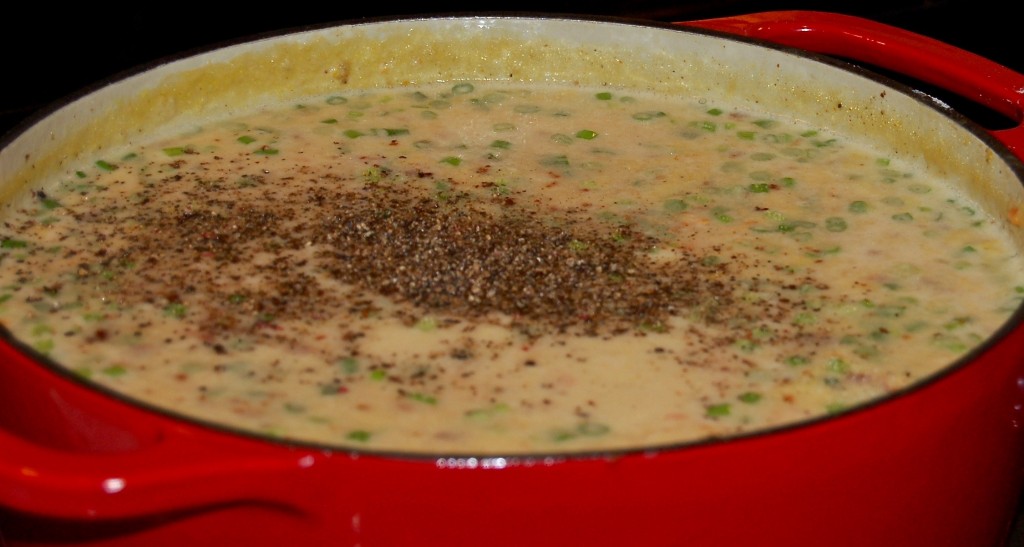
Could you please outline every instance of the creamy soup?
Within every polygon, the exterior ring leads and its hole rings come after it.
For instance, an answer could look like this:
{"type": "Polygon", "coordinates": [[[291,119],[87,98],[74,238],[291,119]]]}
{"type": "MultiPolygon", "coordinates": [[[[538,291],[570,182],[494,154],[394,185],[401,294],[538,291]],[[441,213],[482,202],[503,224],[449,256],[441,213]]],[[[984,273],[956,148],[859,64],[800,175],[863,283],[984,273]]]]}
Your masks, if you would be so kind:
{"type": "Polygon", "coordinates": [[[13,335],[89,381],[175,413],[281,439],[371,450],[464,454],[550,453],[647,447],[736,435],[836,413],[919,382],[959,358],[1003,324],[1024,296],[1024,263],[1007,236],[950,182],[823,129],[714,103],[603,89],[468,82],[319,97],[221,121],[79,164],[7,208],[0,236],[0,318],[13,335]]]}

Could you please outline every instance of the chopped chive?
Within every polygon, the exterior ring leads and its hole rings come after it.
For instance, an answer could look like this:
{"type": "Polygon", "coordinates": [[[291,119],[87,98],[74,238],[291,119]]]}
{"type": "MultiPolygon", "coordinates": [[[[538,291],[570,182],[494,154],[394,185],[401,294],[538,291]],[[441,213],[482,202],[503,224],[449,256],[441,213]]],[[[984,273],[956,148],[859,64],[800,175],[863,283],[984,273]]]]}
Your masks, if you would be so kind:
{"type": "Polygon", "coordinates": [[[363,430],[353,430],[346,434],[346,439],[354,441],[363,442],[369,441],[372,436],[370,432],[363,430]]]}
{"type": "Polygon", "coordinates": [[[848,211],[852,213],[863,213],[867,212],[868,208],[868,204],[864,201],[859,200],[850,203],[848,207],[848,211]]]}
{"type": "Polygon", "coordinates": [[[29,244],[25,241],[6,238],[0,241],[0,248],[9,249],[22,248],[26,248],[29,244]]]}
{"type": "Polygon", "coordinates": [[[171,317],[179,319],[184,318],[187,312],[186,306],[182,303],[178,302],[174,302],[165,306],[164,311],[165,316],[171,317]]]}
{"type": "Polygon", "coordinates": [[[112,365],[102,369],[102,373],[108,376],[115,377],[121,376],[127,373],[127,369],[121,365],[112,365]]]}
{"type": "Polygon", "coordinates": [[[565,167],[569,166],[569,161],[566,155],[550,155],[541,159],[541,164],[546,166],[561,167],[565,167]]]}
{"type": "Polygon", "coordinates": [[[785,363],[791,366],[797,366],[806,365],[809,361],[806,357],[798,355],[794,355],[785,359],[785,363]]]}
{"type": "Polygon", "coordinates": [[[706,416],[712,418],[728,416],[731,412],[731,408],[730,404],[726,403],[717,404],[706,406],[706,416]]]}
{"type": "Polygon", "coordinates": [[[363,178],[368,182],[372,184],[377,183],[381,181],[383,176],[383,172],[380,167],[372,166],[367,169],[363,174],[363,178]]]}
{"type": "Polygon", "coordinates": [[[437,401],[436,397],[426,394],[418,392],[407,393],[407,398],[430,405],[436,405],[437,401]]]}
{"type": "Polygon", "coordinates": [[[830,217],[826,219],[825,224],[826,230],[830,232],[841,232],[845,231],[848,227],[847,222],[843,218],[839,217],[830,217]]]}
{"type": "Polygon", "coordinates": [[[357,359],[353,357],[346,357],[340,360],[338,364],[343,371],[347,374],[355,374],[359,369],[359,363],[357,359]]]}
{"type": "Polygon", "coordinates": [[[416,324],[416,328],[421,331],[428,332],[436,330],[438,325],[436,319],[432,317],[422,317],[416,324]]]}
{"type": "Polygon", "coordinates": [[[569,242],[568,246],[571,251],[576,252],[580,252],[586,250],[589,246],[589,244],[585,242],[578,240],[574,239],[569,242]]]}
{"type": "Polygon", "coordinates": [[[537,105],[516,105],[513,109],[514,112],[521,114],[532,114],[540,111],[541,107],[537,105]]]}
{"type": "Polygon", "coordinates": [[[762,399],[762,394],[755,392],[746,392],[739,395],[738,398],[742,402],[750,404],[756,403],[762,399]]]}
{"type": "Polygon", "coordinates": [[[834,358],[829,360],[826,366],[829,371],[840,373],[846,373],[850,372],[850,367],[848,363],[842,359],[838,358],[834,358]]]}
{"type": "Polygon", "coordinates": [[[339,383],[328,383],[320,386],[319,394],[326,396],[334,396],[342,394],[347,392],[348,390],[345,386],[339,383]]]}
{"type": "Polygon", "coordinates": [[[478,419],[483,418],[491,418],[493,417],[509,411],[510,407],[504,403],[497,403],[489,407],[468,410],[463,414],[468,418],[478,419]]]}
{"type": "Polygon", "coordinates": [[[643,112],[639,112],[632,115],[633,119],[640,121],[649,121],[658,118],[666,116],[665,112],[659,111],[647,111],[643,112]]]}

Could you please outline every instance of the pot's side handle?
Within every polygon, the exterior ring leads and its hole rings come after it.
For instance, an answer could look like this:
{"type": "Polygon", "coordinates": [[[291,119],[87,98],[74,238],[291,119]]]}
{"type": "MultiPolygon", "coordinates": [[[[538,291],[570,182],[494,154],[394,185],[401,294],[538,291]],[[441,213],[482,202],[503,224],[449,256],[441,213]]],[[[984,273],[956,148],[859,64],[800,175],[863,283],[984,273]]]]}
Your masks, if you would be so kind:
{"type": "Polygon", "coordinates": [[[1013,120],[1017,125],[1009,129],[992,131],[993,135],[1004,143],[1020,158],[1024,158],[1024,127],[1020,124],[1024,118],[1024,76],[990,60],[929,37],[860,17],[824,12],[794,10],[755,13],[737,16],[680,22],[676,24],[719,31],[744,36],[869,64],[914,78],[983,105],[1013,120]]]}
{"type": "MultiPolygon", "coordinates": [[[[135,449],[106,452],[66,450],[42,445],[0,427],[0,505],[23,513],[55,519],[87,520],[128,519],[199,511],[229,504],[252,503],[281,505],[288,497],[276,483],[284,476],[295,476],[295,471],[313,466],[317,459],[314,455],[296,452],[293,458],[267,453],[256,447],[252,453],[243,452],[237,447],[220,446],[216,438],[170,425],[153,444],[135,449]]],[[[295,507],[281,507],[286,511],[295,511],[295,507]]]]}

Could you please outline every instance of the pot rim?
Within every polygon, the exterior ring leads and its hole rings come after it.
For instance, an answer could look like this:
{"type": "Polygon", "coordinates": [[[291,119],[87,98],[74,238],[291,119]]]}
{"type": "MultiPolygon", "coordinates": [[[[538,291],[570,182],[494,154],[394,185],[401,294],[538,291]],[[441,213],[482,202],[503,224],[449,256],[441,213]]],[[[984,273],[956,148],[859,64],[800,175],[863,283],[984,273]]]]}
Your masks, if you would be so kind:
{"type": "MultiPolygon", "coordinates": [[[[534,452],[503,455],[471,453],[379,450],[274,437],[163,408],[85,379],[16,338],[0,324],[0,351],[5,344],[26,360],[73,384],[141,411],[214,432],[287,447],[437,463],[449,459],[454,467],[467,460],[492,461],[497,460],[532,461],[547,460],[568,461],[692,450],[788,435],[842,421],[889,406],[946,381],[975,364],[984,355],[1024,328],[1024,303],[1023,299],[1003,325],[965,354],[932,373],[898,390],[858,404],[835,414],[824,414],[797,421],[727,436],[607,450],[534,452]]],[[[994,152],[1024,187],[1024,161],[987,130],[946,103],[910,85],[851,61],[757,38],[717,30],[621,16],[521,11],[482,11],[408,15],[390,15],[334,21],[273,30],[216,42],[154,59],[101,78],[34,111],[0,136],[0,151],[4,150],[22,134],[65,107],[104,88],[170,63],[234,46],[245,45],[264,40],[283,39],[299,33],[323,31],[334,28],[408,21],[495,19],[588,22],[670,30],[716,37],[774,50],[860,76],[881,84],[888,91],[901,93],[950,119],[994,152]]]]}

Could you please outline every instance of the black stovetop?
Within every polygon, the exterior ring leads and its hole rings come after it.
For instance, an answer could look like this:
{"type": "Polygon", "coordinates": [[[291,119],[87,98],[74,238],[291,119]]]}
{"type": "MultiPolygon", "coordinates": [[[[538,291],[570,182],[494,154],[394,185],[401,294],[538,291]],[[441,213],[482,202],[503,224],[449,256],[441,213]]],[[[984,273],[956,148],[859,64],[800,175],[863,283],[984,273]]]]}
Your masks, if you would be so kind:
{"type": "MultiPolygon", "coordinates": [[[[162,57],[270,31],[378,16],[477,11],[576,13],[675,21],[784,9],[809,9],[858,15],[918,32],[973,52],[1024,73],[1024,49],[1015,40],[1018,22],[992,0],[834,0],[830,1],[730,0],[638,0],[596,3],[549,0],[545,2],[518,1],[460,2],[438,0],[428,5],[385,7],[390,3],[307,3],[292,9],[279,5],[272,9],[250,6],[221,13],[200,4],[163,5],[159,13],[136,11],[129,7],[101,9],[93,5],[71,8],[21,6],[22,14],[16,17],[9,15],[0,20],[0,51],[4,52],[0,70],[0,135],[51,102],[99,80],[162,57]]],[[[1024,509],[1009,539],[1009,547],[1024,546],[1024,509]]]]}

